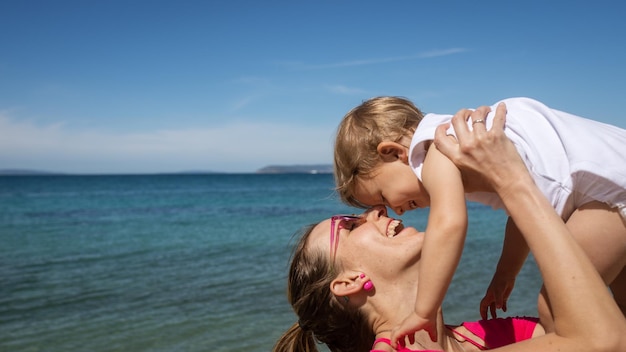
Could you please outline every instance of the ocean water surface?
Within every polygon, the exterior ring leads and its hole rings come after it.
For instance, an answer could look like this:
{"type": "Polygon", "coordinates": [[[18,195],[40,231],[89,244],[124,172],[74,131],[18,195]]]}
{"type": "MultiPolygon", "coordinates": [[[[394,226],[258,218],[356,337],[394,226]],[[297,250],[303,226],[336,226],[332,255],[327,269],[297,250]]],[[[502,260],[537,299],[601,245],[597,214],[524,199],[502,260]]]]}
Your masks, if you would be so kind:
{"type": "MultiPolygon", "coordinates": [[[[0,176],[0,351],[92,351],[270,351],[275,341],[296,319],[285,297],[287,267],[295,232],[303,226],[337,213],[352,213],[360,211],[341,204],[334,195],[332,174],[285,174],[217,174],[209,175],[43,176],[0,176]]],[[[478,304],[491,278],[500,251],[506,215],[502,212],[470,202],[470,227],[462,260],[444,305],[447,324],[478,319],[478,304]]],[[[540,278],[531,258],[521,273],[509,305],[509,315],[535,315],[540,278]]],[[[428,210],[416,210],[402,216],[404,223],[425,229],[428,210]]]]}

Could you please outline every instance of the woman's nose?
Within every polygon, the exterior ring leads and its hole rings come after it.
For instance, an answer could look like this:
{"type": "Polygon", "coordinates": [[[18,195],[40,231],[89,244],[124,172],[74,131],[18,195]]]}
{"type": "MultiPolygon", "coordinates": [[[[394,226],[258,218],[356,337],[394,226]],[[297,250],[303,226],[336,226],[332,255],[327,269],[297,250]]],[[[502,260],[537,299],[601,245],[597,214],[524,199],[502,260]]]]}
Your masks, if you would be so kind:
{"type": "Polygon", "coordinates": [[[368,218],[372,218],[377,219],[384,216],[387,216],[387,210],[385,206],[383,205],[377,205],[372,207],[366,211],[366,215],[368,218]]]}

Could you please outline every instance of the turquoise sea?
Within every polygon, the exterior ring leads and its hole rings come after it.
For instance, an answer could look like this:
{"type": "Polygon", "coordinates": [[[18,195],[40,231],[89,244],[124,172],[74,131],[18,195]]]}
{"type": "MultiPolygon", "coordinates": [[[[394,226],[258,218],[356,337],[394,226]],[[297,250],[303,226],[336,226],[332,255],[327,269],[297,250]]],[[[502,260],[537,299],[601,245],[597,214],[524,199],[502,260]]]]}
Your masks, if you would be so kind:
{"type": "MultiPolygon", "coordinates": [[[[133,351],[270,351],[275,341],[295,320],[285,297],[285,279],[294,232],[304,225],[318,221],[336,213],[351,213],[359,211],[342,205],[334,195],[332,174],[285,174],[213,174],[205,175],[63,176],[0,176],[0,351],[32,352],[39,351],[133,351]]],[[[470,207],[470,227],[462,260],[444,306],[446,323],[478,319],[478,304],[490,279],[500,251],[505,220],[505,213],[472,203],[470,207]]],[[[509,304],[509,315],[535,315],[535,301],[541,280],[531,259],[523,270],[509,304]]],[[[402,217],[405,223],[424,229],[428,210],[417,210],[402,217]]]]}

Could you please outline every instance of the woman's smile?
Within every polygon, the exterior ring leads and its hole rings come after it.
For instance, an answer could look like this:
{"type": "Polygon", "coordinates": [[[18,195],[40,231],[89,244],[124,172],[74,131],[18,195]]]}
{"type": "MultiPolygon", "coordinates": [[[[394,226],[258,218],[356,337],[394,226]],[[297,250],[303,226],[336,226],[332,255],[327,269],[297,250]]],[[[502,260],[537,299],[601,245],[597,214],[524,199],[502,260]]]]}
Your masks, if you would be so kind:
{"type": "Polygon", "coordinates": [[[401,220],[390,218],[390,222],[388,224],[386,234],[387,237],[391,238],[404,229],[404,227],[401,220]]]}

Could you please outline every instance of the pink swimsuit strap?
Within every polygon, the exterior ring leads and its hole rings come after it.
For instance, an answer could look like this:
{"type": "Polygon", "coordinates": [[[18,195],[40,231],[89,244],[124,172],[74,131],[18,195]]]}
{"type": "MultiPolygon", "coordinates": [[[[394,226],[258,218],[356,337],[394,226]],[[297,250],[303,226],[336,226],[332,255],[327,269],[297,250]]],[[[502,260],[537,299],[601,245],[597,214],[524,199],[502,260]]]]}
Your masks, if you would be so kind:
{"type": "Polygon", "coordinates": [[[461,337],[467,341],[481,350],[486,350],[489,348],[477,342],[465,335],[455,330],[456,327],[446,325],[446,328],[450,330],[452,333],[457,335],[461,337]]]}
{"type": "MultiPolygon", "coordinates": [[[[391,340],[386,338],[379,338],[375,340],[373,345],[372,348],[378,343],[383,343],[387,344],[391,346],[391,340]]],[[[395,350],[398,352],[416,352],[418,351],[407,349],[407,348],[403,346],[399,346],[399,349],[395,350]]],[[[419,352],[442,352],[444,351],[436,350],[419,350],[419,352]]],[[[384,352],[386,351],[372,349],[370,352],[384,352]]]]}

